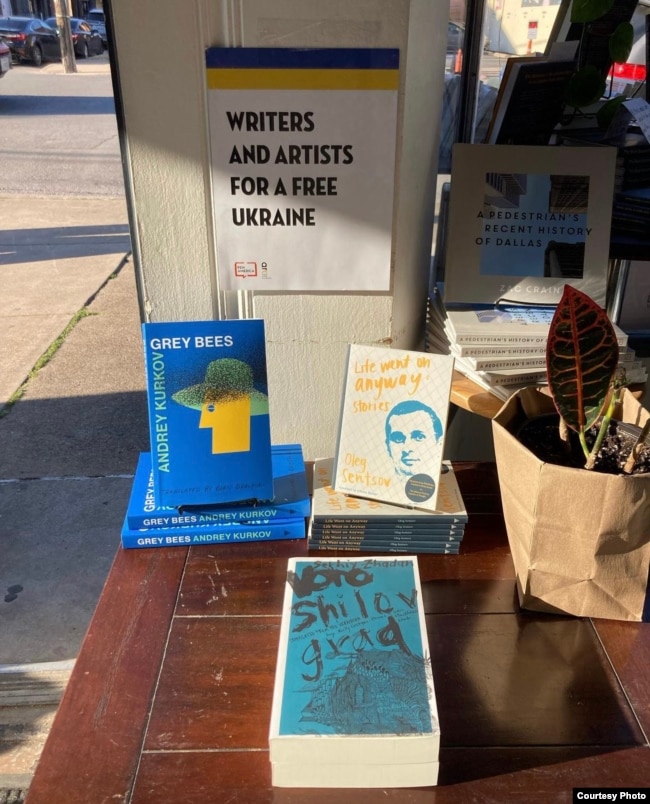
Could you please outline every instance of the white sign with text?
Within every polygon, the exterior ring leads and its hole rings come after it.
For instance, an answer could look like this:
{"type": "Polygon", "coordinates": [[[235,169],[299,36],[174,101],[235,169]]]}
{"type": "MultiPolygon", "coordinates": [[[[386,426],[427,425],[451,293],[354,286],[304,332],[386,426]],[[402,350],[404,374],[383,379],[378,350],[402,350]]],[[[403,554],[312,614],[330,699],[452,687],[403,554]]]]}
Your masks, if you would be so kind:
{"type": "Polygon", "coordinates": [[[389,290],[390,280],[397,112],[397,70],[317,67],[319,51],[266,50],[276,52],[278,67],[246,68],[211,66],[210,53],[229,54],[228,48],[208,50],[208,106],[214,219],[220,288],[225,290],[312,291],[343,290],[389,290]],[[305,53],[308,67],[284,67],[286,53],[298,60],[305,53]]]}

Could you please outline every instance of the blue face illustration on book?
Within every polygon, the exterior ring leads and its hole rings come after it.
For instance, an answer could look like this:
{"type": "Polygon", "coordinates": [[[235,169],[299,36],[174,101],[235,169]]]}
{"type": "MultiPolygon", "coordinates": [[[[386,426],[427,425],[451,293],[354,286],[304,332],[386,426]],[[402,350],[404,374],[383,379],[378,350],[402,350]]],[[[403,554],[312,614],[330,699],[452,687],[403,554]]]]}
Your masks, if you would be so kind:
{"type": "Polygon", "coordinates": [[[212,429],[212,454],[250,451],[251,433],[251,416],[268,414],[269,410],[267,395],[255,389],[252,366],[240,360],[227,358],[211,361],[207,366],[203,382],[192,385],[173,394],[172,399],[177,403],[200,411],[198,427],[212,429]]]}
{"type": "Polygon", "coordinates": [[[432,408],[417,400],[406,400],[396,404],[386,416],[385,425],[386,446],[393,463],[395,474],[406,481],[405,491],[410,500],[416,501],[425,500],[433,495],[435,488],[432,469],[437,459],[438,443],[442,436],[442,425],[440,419],[432,408]]]}
{"type": "Polygon", "coordinates": [[[432,408],[416,400],[406,400],[395,405],[388,413],[385,422],[386,444],[397,474],[404,477],[409,477],[422,472],[426,472],[432,457],[432,449],[442,436],[442,426],[439,418],[432,408]]]}

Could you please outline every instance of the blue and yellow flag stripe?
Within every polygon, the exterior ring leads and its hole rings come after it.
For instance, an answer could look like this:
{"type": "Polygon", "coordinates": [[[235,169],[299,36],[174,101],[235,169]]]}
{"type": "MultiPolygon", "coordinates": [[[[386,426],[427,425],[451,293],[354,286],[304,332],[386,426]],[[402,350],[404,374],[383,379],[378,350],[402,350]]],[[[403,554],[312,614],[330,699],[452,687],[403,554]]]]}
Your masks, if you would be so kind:
{"type": "Polygon", "coordinates": [[[399,83],[399,51],[395,49],[322,49],[264,48],[211,48],[206,51],[207,89],[269,89],[292,90],[397,90],[399,83]]]}

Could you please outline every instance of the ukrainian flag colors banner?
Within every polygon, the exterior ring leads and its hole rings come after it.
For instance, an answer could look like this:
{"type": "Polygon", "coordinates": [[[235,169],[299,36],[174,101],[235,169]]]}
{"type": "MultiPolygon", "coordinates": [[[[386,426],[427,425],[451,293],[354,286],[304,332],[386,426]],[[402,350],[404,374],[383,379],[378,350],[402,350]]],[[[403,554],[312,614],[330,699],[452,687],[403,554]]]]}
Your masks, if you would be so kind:
{"type": "Polygon", "coordinates": [[[220,289],[228,290],[312,291],[343,290],[389,290],[395,178],[399,51],[392,49],[209,48],[206,52],[206,79],[214,218],[220,289]]]}

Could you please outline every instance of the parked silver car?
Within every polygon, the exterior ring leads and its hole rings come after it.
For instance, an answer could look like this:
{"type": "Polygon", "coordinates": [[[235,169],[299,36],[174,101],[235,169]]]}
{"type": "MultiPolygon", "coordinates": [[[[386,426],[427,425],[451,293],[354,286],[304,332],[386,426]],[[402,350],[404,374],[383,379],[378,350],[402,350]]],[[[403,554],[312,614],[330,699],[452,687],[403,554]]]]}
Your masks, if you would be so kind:
{"type": "Polygon", "coordinates": [[[105,21],[105,14],[103,10],[99,9],[91,9],[86,15],[84,19],[101,37],[104,47],[107,48],[107,37],[105,21]]]}

